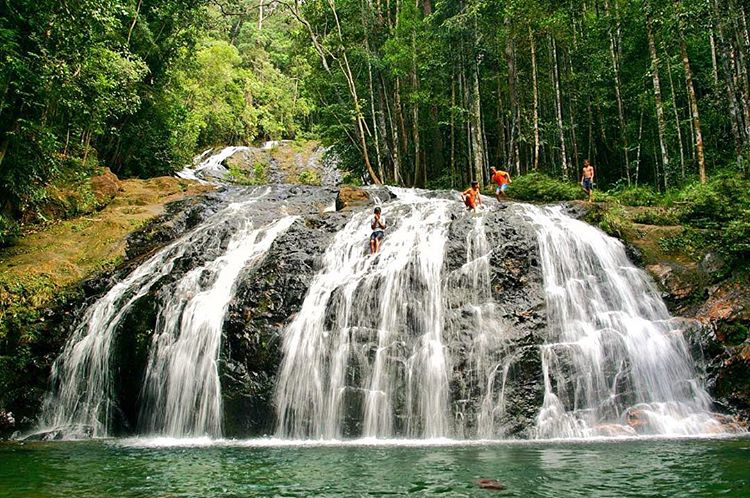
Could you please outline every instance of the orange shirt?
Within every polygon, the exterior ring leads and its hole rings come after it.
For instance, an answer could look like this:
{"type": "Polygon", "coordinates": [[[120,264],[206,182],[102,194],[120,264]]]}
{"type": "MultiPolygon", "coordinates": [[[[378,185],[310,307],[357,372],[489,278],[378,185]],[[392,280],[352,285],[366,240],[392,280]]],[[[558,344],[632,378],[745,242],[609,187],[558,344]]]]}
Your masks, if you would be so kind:
{"type": "Polygon", "coordinates": [[[500,186],[504,185],[509,183],[508,177],[508,173],[504,171],[500,170],[498,170],[493,176],[491,180],[493,182],[500,186]]]}
{"type": "Polygon", "coordinates": [[[471,203],[472,205],[475,204],[477,199],[479,195],[480,194],[479,189],[475,190],[474,189],[470,187],[465,192],[464,190],[463,195],[467,196],[467,201],[471,203]]]}

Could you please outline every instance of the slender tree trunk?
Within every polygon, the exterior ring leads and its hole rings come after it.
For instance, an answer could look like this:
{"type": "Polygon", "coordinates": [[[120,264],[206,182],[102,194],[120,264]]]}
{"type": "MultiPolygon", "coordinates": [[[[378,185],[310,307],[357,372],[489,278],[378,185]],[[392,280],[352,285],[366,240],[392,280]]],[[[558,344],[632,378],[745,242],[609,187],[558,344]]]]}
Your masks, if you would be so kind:
{"type": "MultiPolygon", "coordinates": [[[[397,77],[395,82],[394,105],[399,128],[401,142],[404,153],[401,157],[406,158],[408,156],[408,142],[405,123],[405,119],[403,113],[403,109],[401,101],[400,77],[397,77]]],[[[407,159],[404,160],[408,162],[407,159]]]]}
{"type": "MultiPolygon", "coordinates": [[[[363,2],[361,9],[362,26],[364,33],[365,52],[367,60],[369,97],[371,117],[371,122],[373,130],[373,136],[375,144],[376,158],[378,170],[378,174],[381,179],[385,178],[381,153],[380,140],[380,132],[378,128],[377,116],[375,106],[375,94],[374,89],[372,65],[371,61],[372,53],[370,49],[369,38],[369,28],[365,11],[367,4],[363,2]]],[[[263,0],[260,1],[262,15],[262,10],[263,0]]],[[[259,30],[261,27],[260,20],[259,22],[259,30]]]]}
{"type": "Polygon", "coordinates": [[[508,79],[511,113],[511,120],[508,153],[508,170],[512,171],[513,163],[517,163],[516,156],[516,138],[518,133],[519,119],[519,108],[516,84],[517,80],[515,45],[509,16],[505,18],[506,35],[505,55],[508,68],[508,79]]]}
{"type": "Polygon", "coordinates": [[[641,160],[642,138],[643,127],[644,113],[644,109],[642,106],[641,109],[639,123],[639,129],[637,149],[636,165],[635,178],[635,185],[637,186],[639,182],[639,175],[641,160]]]}
{"type": "Polygon", "coordinates": [[[563,120],[560,84],[560,77],[556,42],[553,36],[549,34],[550,46],[550,50],[553,64],[552,71],[555,99],[555,107],[558,131],[560,143],[562,176],[566,181],[569,177],[569,170],[563,120]]]}
{"type": "Polygon", "coordinates": [[[648,42],[652,68],[651,68],[657,119],[659,140],[660,144],[664,178],[664,184],[665,188],[669,188],[669,155],[666,142],[666,123],[663,106],[658,66],[658,58],[655,41],[653,33],[653,25],[651,15],[649,1],[645,2],[648,42]]]}
{"type": "MultiPolygon", "coordinates": [[[[697,103],[697,98],[693,82],[692,72],[688,53],[684,35],[684,23],[680,17],[679,28],[680,48],[687,91],[692,120],[692,130],[694,134],[694,144],[698,166],[698,170],[701,184],[706,182],[706,173],[703,141],[699,111],[697,103]]],[[[675,0],[675,4],[679,8],[680,4],[680,0],[675,0]]],[[[712,43],[712,56],[715,57],[715,53],[713,49],[713,41],[712,43]]],[[[717,87],[718,85],[718,74],[717,77],[717,87]]]]}
{"type": "Polygon", "coordinates": [[[676,131],[678,139],[681,171],[681,179],[684,180],[686,175],[685,168],[685,160],[684,145],[679,114],[677,104],[672,73],[671,63],[668,61],[667,65],[668,79],[670,87],[670,91],[676,131]]]}
{"type": "Polygon", "coordinates": [[[539,116],[539,102],[538,79],[537,69],[536,48],[535,40],[530,24],[529,26],[529,38],[531,54],[532,70],[533,98],[533,114],[534,136],[533,170],[537,171],[539,167],[540,141],[539,116]]]}
{"type": "Polygon", "coordinates": [[[415,151],[414,160],[414,185],[420,187],[425,187],[425,172],[422,165],[421,154],[420,132],[419,127],[419,102],[417,96],[419,88],[419,82],[417,74],[416,34],[414,30],[412,33],[412,57],[411,78],[412,90],[414,93],[414,98],[412,104],[412,126],[415,151]]]}
{"type": "Polygon", "coordinates": [[[391,133],[391,137],[393,146],[392,158],[393,162],[393,179],[395,184],[400,185],[404,184],[401,174],[401,170],[400,155],[401,147],[399,139],[399,131],[396,119],[393,115],[386,92],[387,87],[381,74],[381,85],[384,93],[383,98],[384,98],[388,115],[391,133]]]}
{"type": "Polygon", "coordinates": [[[450,160],[451,182],[451,187],[455,189],[456,183],[455,150],[456,143],[455,130],[456,91],[455,69],[452,73],[451,82],[451,98],[450,121],[450,160]]]}
{"type": "Polygon", "coordinates": [[[735,145],[735,154],[738,162],[740,160],[741,150],[745,143],[744,130],[742,126],[742,119],[736,97],[733,72],[730,67],[730,58],[725,39],[722,14],[719,8],[718,0],[713,0],[713,9],[715,25],[717,30],[719,50],[721,57],[721,66],[725,82],[725,87],[727,94],[727,101],[729,106],[731,130],[734,137],[735,145]]]}
{"type": "Polygon", "coordinates": [[[710,48],[711,50],[712,70],[712,74],[714,86],[718,88],[719,84],[719,75],[717,57],[716,43],[713,24],[712,22],[709,33],[710,48]]]}
{"type": "MultiPolygon", "coordinates": [[[[474,158],[474,174],[477,181],[484,185],[484,173],[485,160],[484,143],[481,110],[481,99],[479,77],[479,61],[473,57],[473,75],[472,110],[472,116],[474,132],[473,138],[474,158]]],[[[477,24],[475,15],[474,19],[475,39],[475,45],[477,42],[477,24]]]]}
{"type": "Polygon", "coordinates": [[[139,15],[142,4],[142,0],[139,0],[136,9],[133,20],[130,26],[128,33],[126,45],[129,45],[133,31],[136,25],[139,15]]]}
{"type": "Polygon", "coordinates": [[[258,32],[262,31],[264,19],[264,1],[266,0],[261,0],[259,1],[258,10],[258,32]]]}
{"type": "Polygon", "coordinates": [[[743,14],[740,8],[734,0],[730,0],[730,7],[734,13],[734,26],[736,47],[737,71],[741,96],[743,105],[746,142],[750,145],[750,79],[748,76],[747,58],[746,53],[750,48],[746,43],[746,25],[743,30],[743,14]]]}
{"type": "MultiPolygon", "coordinates": [[[[620,62],[619,51],[620,41],[619,36],[616,37],[610,25],[609,31],[610,47],[610,55],[612,62],[614,76],[615,90],[618,112],[618,120],[620,129],[625,165],[625,175],[629,186],[631,182],[630,173],[629,146],[627,136],[627,131],[624,114],[624,107],[621,89],[622,86],[620,72],[620,62]]],[[[608,16],[610,16],[609,2],[605,0],[605,8],[608,16]]],[[[619,19],[616,19],[617,34],[619,35],[619,19]]]]}

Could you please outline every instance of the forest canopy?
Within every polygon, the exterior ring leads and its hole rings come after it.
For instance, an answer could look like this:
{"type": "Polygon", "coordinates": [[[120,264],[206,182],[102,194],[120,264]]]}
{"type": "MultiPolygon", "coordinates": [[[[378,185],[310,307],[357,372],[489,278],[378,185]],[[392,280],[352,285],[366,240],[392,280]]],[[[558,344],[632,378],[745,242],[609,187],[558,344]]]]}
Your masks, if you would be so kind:
{"type": "Polygon", "coordinates": [[[750,42],[747,7],[741,0],[412,0],[0,0],[0,195],[2,199],[0,229],[44,201],[49,184],[84,180],[99,166],[107,166],[120,176],[169,175],[206,147],[303,136],[316,137],[331,146],[345,168],[366,182],[454,188],[475,178],[486,184],[488,167],[497,166],[517,175],[533,172],[573,181],[584,159],[592,160],[601,186],[648,185],[659,192],[706,179],[720,171],[746,172],[750,150],[750,42]]]}

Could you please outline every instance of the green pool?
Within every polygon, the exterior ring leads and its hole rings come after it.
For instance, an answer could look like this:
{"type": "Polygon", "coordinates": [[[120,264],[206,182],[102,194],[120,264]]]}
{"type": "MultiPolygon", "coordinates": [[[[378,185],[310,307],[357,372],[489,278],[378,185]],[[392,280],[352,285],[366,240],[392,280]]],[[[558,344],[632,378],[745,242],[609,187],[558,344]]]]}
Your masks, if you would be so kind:
{"type": "Polygon", "coordinates": [[[645,440],[577,442],[440,443],[426,446],[415,442],[325,444],[321,445],[280,443],[276,441],[179,442],[164,440],[100,440],[96,441],[0,444],[0,496],[26,497],[193,496],[360,496],[364,495],[481,496],[750,496],[750,438],[733,439],[645,440]],[[482,478],[503,481],[504,491],[482,490],[476,483],[482,478]]]}

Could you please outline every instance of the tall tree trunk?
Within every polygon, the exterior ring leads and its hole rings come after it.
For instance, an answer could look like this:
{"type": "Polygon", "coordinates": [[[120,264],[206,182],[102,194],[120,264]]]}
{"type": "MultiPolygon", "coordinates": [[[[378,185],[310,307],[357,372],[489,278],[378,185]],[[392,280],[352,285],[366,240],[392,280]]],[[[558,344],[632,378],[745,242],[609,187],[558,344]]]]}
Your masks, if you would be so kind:
{"type": "Polygon", "coordinates": [[[455,70],[452,72],[451,83],[451,98],[450,121],[450,142],[451,146],[450,159],[451,183],[451,187],[455,189],[456,183],[455,148],[456,145],[455,128],[456,93],[455,70]]]}
{"type": "Polygon", "coordinates": [[[412,127],[415,152],[414,157],[414,186],[421,187],[425,187],[425,172],[422,165],[420,136],[419,123],[419,102],[418,98],[419,82],[417,74],[416,34],[413,30],[411,43],[412,53],[411,81],[414,98],[412,104],[412,127]]]}
{"type": "Polygon", "coordinates": [[[259,32],[262,31],[264,19],[264,1],[266,0],[261,0],[259,1],[258,10],[258,23],[257,27],[259,32]]]}
{"type": "Polygon", "coordinates": [[[743,105],[746,142],[750,145],[750,78],[748,77],[747,58],[746,53],[750,48],[746,44],[746,40],[743,28],[742,12],[737,4],[735,0],[730,0],[730,7],[733,13],[733,20],[735,36],[737,67],[737,72],[741,97],[743,105]]]}
{"type": "MultiPolygon", "coordinates": [[[[625,165],[625,175],[629,186],[631,181],[629,154],[629,146],[627,136],[627,131],[624,114],[624,107],[621,89],[622,87],[620,72],[620,57],[619,18],[615,18],[616,28],[616,33],[613,33],[611,23],[609,28],[610,50],[610,55],[612,63],[614,76],[615,90],[618,112],[618,120],[620,129],[625,165]]],[[[605,10],[609,18],[610,14],[609,2],[605,0],[605,10]]]]}
{"type": "Polygon", "coordinates": [[[555,101],[555,106],[557,125],[560,143],[561,159],[562,177],[567,180],[569,177],[569,170],[564,129],[564,124],[562,110],[562,99],[560,85],[560,77],[556,42],[553,36],[549,34],[550,47],[550,51],[552,59],[552,74],[554,87],[555,101]]]}
{"type": "Polygon", "coordinates": [[[638,139],[636,160],[635,185],[637,186],[639,182],[639,174],[641,161],[642,139],[643,126],[644,114],[644,109],[642,105],[640,114],[638,139]]]}
{"type": "Polygon", "coordinates": [[[720,10],[718,0],[713,0],[712,4],[715,24],[717,30],[719,50],[721,57],[721,66],[724,78],[726,92],[730,115],[730,124],[735,144],[735,153],[738,162],[740,159],[741,151],[745,143],[744,129],[742,125],[742,117],[740,113],[734,81],[733,71],[730,67],[730,57],[724,34],[723,16],[720,10]]]}
{"type": "Polygon", "coordinates": [[[511,119],[508,152],[509,150],[507,169],[512,172],[514,162],[518,165],[518,160],[516,157],[516,142],[518,133],[519,119],[519,105],[516,85],[517,79],[515,46],[510,19],[511,18],[506,16],[505,21],[506,33],[505,56],[508,69],[508,81],[511,112],[511,119]]]}
{"type": "Polygon", "coordinates": [[[714,31],[713,23],[711,23],[709,34],[710,47],[711,51],[712,69],[712,75],[715,88],[719,86],[719,75],[717,57],[716,43],[714,31]]]}
{"type": "MultiPolygon", "coordinates": [[[[706,182],[706,173],[703,141],[699,111],[697,103],[697,98],[693,82],[692,72],[688,53],[684,35],[684,22],[680,17],[679,28],[680,48],[683,67],[692,119],[692,130],[694,134],[694,144],[698,166],[698,170],[701,184],[706,182]]],[[[675,4],[679,8],[680,4],[680,0],[675,0],[675,4]]]]}
{"type": "Polygon", "coordinates": [[[672,103],[673,115],[674,113],[675,126],[678,139],[681,171],[681,179],[685,180],[685,163],[684,142],[683,140],[681,126],[673,80],[671,64],[669,59],[667,63],[668,78],[672,103]]]}
{"type": "Polygon", "coordinates": [[[395,111],[400,134],[400,139],[404,153],[401,157],[408,163],[407,157],[408,155],[408,140],[406,130],[405,121],[401,99],[401,91],[400,78],[396,77],[395,83],[394,102],[395,111]]]}
{"type": "Polygon", "coordinates": [[[657,119],[659,140],[660,144],[665,188],[669,188],[669,155],[666,142],[666,123],[663,106],[658,66],[658,58],[653,31],[653,25],[650,8],[650,4],[647,0],[645,4],[648,41],[651,60],[651,68],[657,119]]]}
{"type": "Polygon", "coordinates": [[[539,102],[538,79],[537,69],[536,48],[535,40],[530,24],[529,26],[529,38],[531,54],[532,70],[533,98],[533,115],[534,137],[533,170],[537,171],[539,167],[540,141],[539,116],[539,102]]]}
{"type": "MultiPolygon", "coordinates": [[[[479,62],[476,57],[472,57],[473,75],[472,110],[473,131],[474,165],[474,175],[476,179],[480,184],[484,184],[485,154],[481,110],[481,98],[479,78],[479,62]]],[[[476,47],[478,40],[476,14],[474,17],[474,42],[476,47]]]]}
{"type": "Polygon", "coordinates": [[[369,38],[369,27],[365,9],[368,7],[364,1],[361,7],[361,17],[364,34],[365,52],[367,60],[368,80],[369,95],[371,118],[371,122],[373,130],[373,136],[375,144],[376,158],[378,170],[378,174],[381,179],[385,178],[380,144],[380,132],[378,128],[377,114],[375,107],[375,93],[374,89],[372,65],[371,61],[372,53],[370,49],[369,38]]]}
{"type": "Polygon", "coordinates": [[[404,184],[401,173],[401,161],[400,163],[401,146],[399,138],[400,135],[398,127],[390,105],[386,91],[387,89],[384,79],[381,74],[381,86],[384,94],[383,98],[385,102],[389,120],[392,143],[393,176],[393,180],[395,184],[400,185],[404,184]]]}

